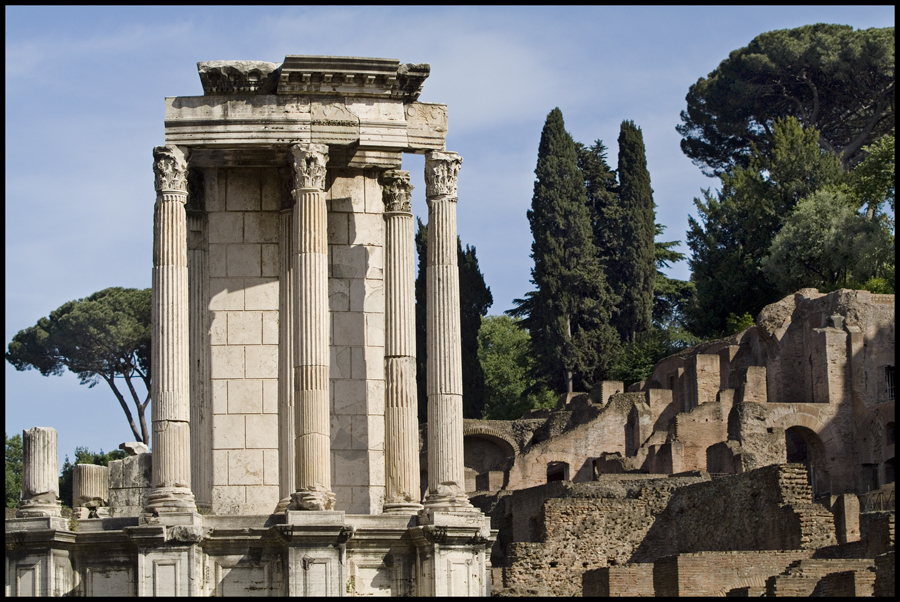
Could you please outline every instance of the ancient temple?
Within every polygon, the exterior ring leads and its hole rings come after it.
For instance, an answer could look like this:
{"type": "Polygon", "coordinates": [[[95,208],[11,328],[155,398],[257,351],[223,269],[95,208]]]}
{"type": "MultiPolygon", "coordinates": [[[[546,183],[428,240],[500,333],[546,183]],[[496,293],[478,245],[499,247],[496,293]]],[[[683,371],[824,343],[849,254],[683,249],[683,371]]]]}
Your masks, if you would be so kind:
{"type": "Polygon", "coordinates": [[[78,495],[90,509],[77,521],[62,520],[51,482],[57,473],[54,429],[31,429],[25,436],[26,484],[18,519],[7,521],[7,595],[483,595],[489,593],[489,548],[495,536],[486,517],[469,503],[465,493],[456,220],[457,178],[463,158],[445,149],[447,106],[417,101],[430,67],[390,59],[287,56],[282,64],[247,61],[217,61],[198,64],[204,96],[166,98],[165,145],[153,149],[156,192],[153,262],[152,454],[137,454],[109,466],[107,490],[86,472],[78,495]],[[428,422],[427,485],[422,493],[416,401],[413,225],[409,173],[401,170],[403,152],[424,154],[428,226],[427,294],[428,422]]]}

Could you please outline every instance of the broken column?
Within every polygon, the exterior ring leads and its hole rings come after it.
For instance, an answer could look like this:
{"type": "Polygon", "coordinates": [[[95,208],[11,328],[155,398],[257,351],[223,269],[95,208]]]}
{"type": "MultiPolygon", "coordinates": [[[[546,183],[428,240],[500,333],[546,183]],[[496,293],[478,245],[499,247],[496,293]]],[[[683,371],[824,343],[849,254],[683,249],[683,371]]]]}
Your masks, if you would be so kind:
{"type": "Polygon", "coordinates": [[[159,146],[154,148],[154,168],[157,197],[154,214],[153,272],[152,281],[152,405],[153,489],[147,499],[145,510],[149,512],[179,512],[196,510],[191,484],[189,360],[187,233],[185,206],[187,199],[187,162],[182,150],[175,146],[159,146]]]}
{"type": "Polygon", "coordinates": [[[108,506],[108,493],[109,471],[108,467],[90,464],[78,464],[74,466],[73,479],[73,496],[72,503],[74,509],[83,509],[80,518],[99,518],[109,511],[99,510],[108,506]]]}
{"type": "Polygon", "coordinates": [[[385,205],[385,287],[386,309],[385,370],[386,384],[385,409],[385,490],[384,512],[413,513],[421,509],[420,498],[415,342],[415,314],[413,230],[411,204],[411,187],[408,171],[393,170],[385,173],[383,179],[383,198],[385,205]]]}
{"type": "Polygon", "coordinates": [[[294,326],[295,448],[295,492],[292,496],[292,510],[333,510],[335,499],[331,486],[329,392],[329,321],[328,288],[327,208],[324,193],[328,147],[321,144],[301,144],[290,147],[294,179],[293,195],[295,200],[293,225],[296,238],[294,252],[294,326]]]}
{"type": "Polygon", "coordinates": [[[49,427],[36,427],[23,431],[23,468],[21,496],[16,514],[17,518],[48,517],[60,517],[59,486],[59,472],[57,450],[57,431],[49,427]]]}
{"type": "Polygon", "coordinates": [[[457,225],[456,221],[457,179],[462,160],[455,152],[431,151],[426,154],[425,179],[428,208],[427,283],[427,347],[428,445],[428,489],[425,502],[426,507],[435,509],[472,508],[465,493],[463,442],[461,340],[458,266],[457,261],[457,225]]]}

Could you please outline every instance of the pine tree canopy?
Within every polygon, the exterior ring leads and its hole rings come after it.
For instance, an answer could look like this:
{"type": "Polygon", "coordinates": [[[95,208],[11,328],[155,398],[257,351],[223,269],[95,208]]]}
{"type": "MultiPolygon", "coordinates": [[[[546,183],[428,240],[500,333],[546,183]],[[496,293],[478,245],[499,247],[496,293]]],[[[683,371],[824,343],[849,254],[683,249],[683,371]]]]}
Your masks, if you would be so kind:
{"type": "Polygon", "coordinates": [[[682,124],[675,127],[683,137],[682,151],[710,176],[747,165],[755,147],[763,156],[768,154],[775,119],[794,116],[808,129],[814,128],[820,132],[819,145],[841,159],[844,170],[850,169],[863,158],[862,147],[894,131],[895,76],[894,71],[894,27],[857,30],[847,25],[816,24],[760,34],[745,47],[734,51],[712,72],[692,85],[686,97],[687,109],[681,113],[682,124]]]}

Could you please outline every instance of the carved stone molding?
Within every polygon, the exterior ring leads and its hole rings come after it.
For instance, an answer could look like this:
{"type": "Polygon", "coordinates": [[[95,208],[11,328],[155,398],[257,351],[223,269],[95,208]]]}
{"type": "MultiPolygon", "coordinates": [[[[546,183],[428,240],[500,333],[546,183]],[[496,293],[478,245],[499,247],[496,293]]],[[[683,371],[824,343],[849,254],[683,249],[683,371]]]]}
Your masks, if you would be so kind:
{"type": "Polygon", "coordinates": [[[457,178],[463,159],[456,152],[432,151],[426,154],[425,176],[426,184],[426,197],[445,195],[456,197],[457,193],[457,178]]]}
{"type": "Polygon", "coordinates": [[[325,186],[326,167],[328,159],[328,146],[321,144],[298,144],[291,147],[291,161],[294,177],[295,189],[310,189],[323,190],[325,186]]]}
{"type": "Polygon", "coordinates": [[[187,194],[187,161],[183,151],[177,146],[170,145],[155,147],[153,152],[154,160],[155,188],[157,193],[174,191],[187,194]]]}
{"type": "Polygon", "coordinates": [[[279,80],[281,64],[258,61],[207,61],[197,63],[199,73],[205,96],[248,94],[274,94],[279,80]]]}
{"type": "Polygon", "coordinates": [[[411,213],[411,193],[414,188],[410,182],[409,172],[401,170],[391,170],[384,172],[382,177],[383,193],[383,200],[386,212],[398,212],[411,213]]]}

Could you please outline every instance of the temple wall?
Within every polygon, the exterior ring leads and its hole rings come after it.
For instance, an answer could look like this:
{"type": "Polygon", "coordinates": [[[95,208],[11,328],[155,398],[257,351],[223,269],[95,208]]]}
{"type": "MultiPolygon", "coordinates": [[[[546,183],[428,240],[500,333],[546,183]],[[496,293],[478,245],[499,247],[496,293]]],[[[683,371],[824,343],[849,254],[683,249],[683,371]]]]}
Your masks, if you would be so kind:
{"type": "MultiPolygon", "coordinates": [[[[279,500],[278,405],[279,303],[279,221],[283,200],[280,177],[276,168],[214,168],[206,171],[205,192],[209,229],[208,298],[212,429],[212,512],[219,514],[266,514],[272,512],[279,500]]],[[[327,184],[331,363],[330,367],[332,478],[337,510],[364,514],[380,512],[384,483],[384,369],[383,204],[376,171],[347,169],[330,176],[327,184]]]]}

